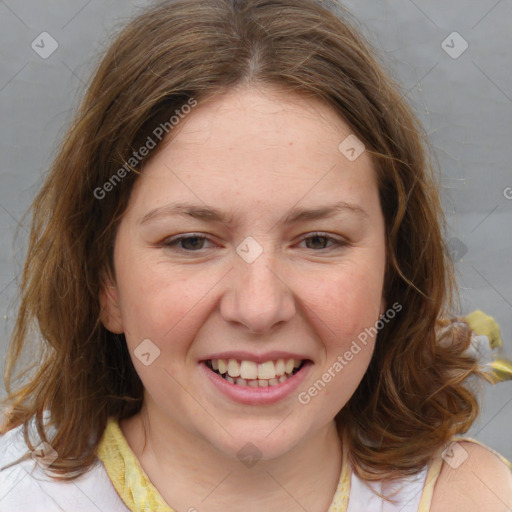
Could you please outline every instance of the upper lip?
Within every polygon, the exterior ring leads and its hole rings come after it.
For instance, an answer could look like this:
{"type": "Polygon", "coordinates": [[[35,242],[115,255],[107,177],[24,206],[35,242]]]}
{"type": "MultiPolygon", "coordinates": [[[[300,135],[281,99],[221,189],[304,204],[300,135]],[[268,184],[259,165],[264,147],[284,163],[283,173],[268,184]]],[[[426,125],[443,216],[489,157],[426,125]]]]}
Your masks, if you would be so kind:
{"type": "Polygon", "coordinates": [[[224,352],[220,352],[209,355],[201,359],[201,361],[224,359],[227,360],[229,359],[253,361],[257,363],[262,363],[268,361],[274,361],[280,359],[311,360],[306,355],[283,351],[273,351],[260,354],[256,354],[245,351],[226,351],[224,352]]]}

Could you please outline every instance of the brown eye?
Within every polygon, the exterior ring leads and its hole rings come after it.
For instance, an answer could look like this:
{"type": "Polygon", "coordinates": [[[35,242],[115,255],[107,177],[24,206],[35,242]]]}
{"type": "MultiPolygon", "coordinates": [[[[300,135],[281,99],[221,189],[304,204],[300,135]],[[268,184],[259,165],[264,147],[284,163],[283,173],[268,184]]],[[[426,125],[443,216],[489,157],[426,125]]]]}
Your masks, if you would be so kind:
{"type": "Polygon", "coordinates": [[[337,239],[326,234],[320,233],[314,233],[313,235],[303,238],[302,242],[306,242],[306,248],[316,250],[322,250],[329,249],[335,247],[341,247],[347,244],[346,242],[337,239]]]}
{"type": "Polygon", "coordinates": [[[205,248],[203,243],[207,240],[207,237],[200,235],[189,235],[185,236],[180,236],[169,240],[164,242],[163,245],[165,247],[169,247],[176,248],[179,250],[191,252],[197,251],[205,248]]]}

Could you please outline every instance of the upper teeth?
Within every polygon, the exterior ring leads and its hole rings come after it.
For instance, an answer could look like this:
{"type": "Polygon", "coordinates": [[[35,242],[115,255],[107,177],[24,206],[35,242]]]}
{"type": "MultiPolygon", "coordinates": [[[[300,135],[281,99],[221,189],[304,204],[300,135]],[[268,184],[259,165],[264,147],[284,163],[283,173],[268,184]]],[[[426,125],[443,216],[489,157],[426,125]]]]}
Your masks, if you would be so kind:
{"type": "Polygon", "coordinates": [[[302,361],[293,359],[279,359],[275,361],[266,361],[259,364],[253,361],[245,360],[239,361],[235,359],[217,359],[211,360],[212,368],[222,374],[228,373],[229,376],[234,378],[239,377],[250,380],[253,379],[272,379],[287,374],[292,374],[293,370],[301,365],[302,361]]]}

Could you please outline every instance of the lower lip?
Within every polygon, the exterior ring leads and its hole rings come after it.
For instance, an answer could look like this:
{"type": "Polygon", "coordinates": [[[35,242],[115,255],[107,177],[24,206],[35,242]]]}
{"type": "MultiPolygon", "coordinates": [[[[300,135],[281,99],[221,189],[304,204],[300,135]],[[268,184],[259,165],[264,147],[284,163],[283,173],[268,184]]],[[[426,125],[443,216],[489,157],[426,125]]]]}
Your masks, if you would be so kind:
{"type": "Polygon", "coordinates": [[[208,368],[204,362],[200,363],[200,366],[207,377],[220,392],[229,398],[237,402],[250,405],[266,405],[276,403],[290,395],[301,383],[307,374],[312,365],[309,361],[304,364],[300,370],[290,377],[284,382],[273,386],[255,388],[248,386],[237,385],[229,382],[213,371],[208,368]]]}

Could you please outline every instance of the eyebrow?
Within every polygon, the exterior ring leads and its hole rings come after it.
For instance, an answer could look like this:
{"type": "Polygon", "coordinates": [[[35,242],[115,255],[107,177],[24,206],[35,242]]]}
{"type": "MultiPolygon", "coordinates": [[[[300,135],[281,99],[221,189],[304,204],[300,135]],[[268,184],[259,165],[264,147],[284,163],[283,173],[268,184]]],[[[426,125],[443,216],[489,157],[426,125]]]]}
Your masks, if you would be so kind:
{"type": "MultiPolygon", "coordinates": [[[[233,213],[223,212],[217,209],[188,203],[178,202],[174,202],[167,205],[153,209],[146,213],[139,221],[140,224],[145,224],[158,219],[176,215],[178,216],[189,217],[206,222],[213,223],[217,222],[228,225],[233,224],[233,213]]],[[[309,209],[294,207],[280,220],[280,224],[292,224],[305,221],[329,218],[341,213],[352,213],[364,220],[369,218],[367,212],[357,204],[342,201],[337,203],[316,208],[309,209]]]]}

